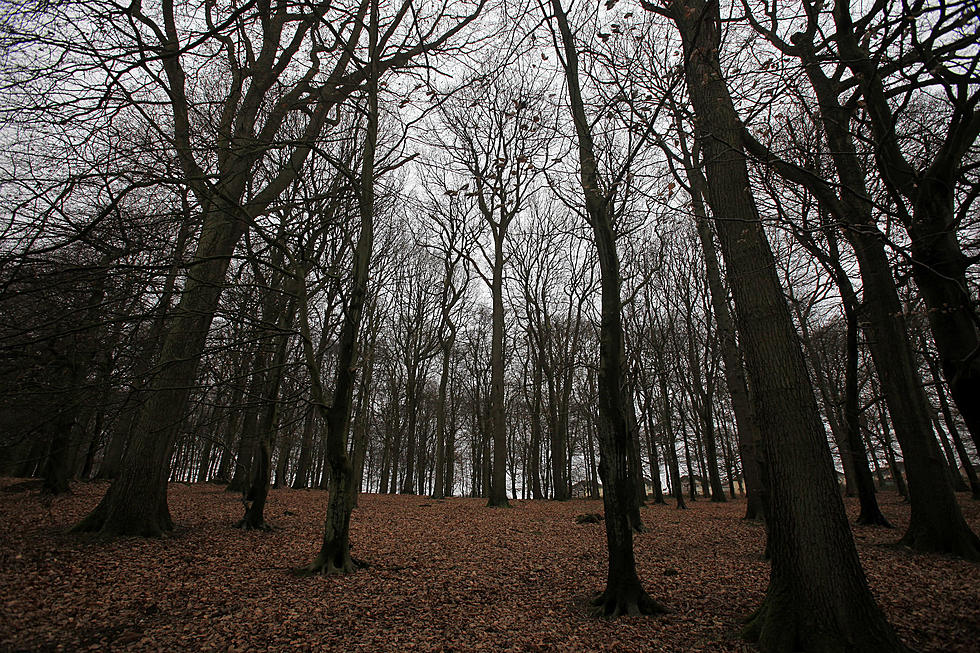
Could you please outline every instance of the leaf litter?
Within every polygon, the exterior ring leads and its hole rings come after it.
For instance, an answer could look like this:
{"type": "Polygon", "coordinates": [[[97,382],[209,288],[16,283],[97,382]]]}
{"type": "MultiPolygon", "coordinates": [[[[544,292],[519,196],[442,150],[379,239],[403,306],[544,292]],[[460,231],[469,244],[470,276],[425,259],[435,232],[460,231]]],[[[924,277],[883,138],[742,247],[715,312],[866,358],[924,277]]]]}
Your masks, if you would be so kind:
{"type": "MultiPolygon", "coordinates": [[[[102,538],[67,534],[67,529],[93,508],[106,490],[106,483],[75,483],[70,495],[52,498],[41,495],[37,486],[14,478],[0,481],[0,650],[151,650],[536,651],[752,651],[739,637],[740,622],[763,598],[768,577],[762,525],[742,520],[744,502],[690,502],[688,511],[652,504],[640,510],[648,531],[634,537],[638,572],[650,595],[670,608],[669,615],[605,620],[590,617],[587,602],[604,584],[606,568],[604,524],[576,522],[580,514],[601,514],[601,501],[513,501],[511,509],[487,509],[483,498],[436,499],[404,495],[361,495],[352,519],[353,554],[371,565],[347,577],[296,578],[290,570],[308,563],[317,553],[327,500],[320,490],[272,489],[266,513],[274,532],[244,532],[231,527],[243,513],[240,497],[211,484],[170,485],[170,507],[178,529],[164,539],[102,538]]],[[[976,651],[980,638],[980,566],[944,556],[914,553],[892,545],[908,521],[908,508],[895,493],[882,492],[878,499],[896,530],[851,526],[874,596],[905,643],[920,651],[976,651]]],[[[980,504],[960,495],[964,513],[974,530],[980,529],[980,504]]],[[[856,500],[846,499],[850,517],[856,517],[856,500]]]]}

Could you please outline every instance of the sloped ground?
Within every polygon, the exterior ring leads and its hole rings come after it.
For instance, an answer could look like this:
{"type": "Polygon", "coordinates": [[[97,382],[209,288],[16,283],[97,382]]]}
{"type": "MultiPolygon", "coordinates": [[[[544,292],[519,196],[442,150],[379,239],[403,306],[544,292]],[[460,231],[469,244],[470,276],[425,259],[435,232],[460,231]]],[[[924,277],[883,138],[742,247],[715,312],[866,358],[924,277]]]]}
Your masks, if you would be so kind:
{"type": "MultiPolygon", "coordinates": [[[[739,621],[762,600],[769,569],[761,557],[763,534],[760,525],[741,521],[745,503],[714,504],[701,500],[684,512],[665,505],[642,509],[649,532],[636,537],[639,573],[651,595],[671,608],[667,616],[606,621],[589,617],[585,601],[604,584],[604,526],[575,524],[577,514],[601,511],[601,502],[514,502],[511,510],[490,510],[478,499],[431,500],[425,497],[364,495],[353,519],[354,554],[372,565],[347,578],[298,578],[289,571],[310,561],[318,548],[327,496],[319,491],[273,490],[267,512],[277,531],[248,533],[230,528],[243,514],[239,498],[211,485],[171,485],[170,506],[179,529],[169,538],[154,540],[127,538],[106,541],[64,533],[104,494],[105,484],[75,484],[73,495],[52,500],[40,496],[35,484],[0,478],[0,650],[289,650],[400,651],[422,650],[605,651],[752,651],[738,639],[739,621]]],[[[941,556],[913,554],[892,546],[908,519],[908,509],[894,493],[880,495],[884,513],[899,527],[894,531],[853,527],[874,593],[905,642],[922,651],[977,651],[980,643],[980,567],[941,556]]],[[[961,502],[974,529],[980,528],[980,505],[962,495],[961,502]]]]}

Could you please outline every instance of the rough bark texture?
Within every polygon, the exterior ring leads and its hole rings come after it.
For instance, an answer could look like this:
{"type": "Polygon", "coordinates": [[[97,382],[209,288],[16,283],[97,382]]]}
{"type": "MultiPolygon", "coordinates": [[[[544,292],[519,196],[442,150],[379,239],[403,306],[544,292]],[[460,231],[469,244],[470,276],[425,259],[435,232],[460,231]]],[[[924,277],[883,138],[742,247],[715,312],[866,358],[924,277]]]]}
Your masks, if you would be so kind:
{"type": "MultiPolygon", "coordinates": [[[[917,550],[953,553],[969,559],[980,559],[980,543],[963,518],[953,492],[931,424],[930,407],[922,386],[903,313],[884,247],[885,239],[874,221],[864,172],[849,129],[850,113],[840,105],[838,84],[826,76],[812,46],[814,31],[794,36],[795,52],[806,65],[806,72],[818,98],[832,158],[843,190],[839,198],[810,176],[777,161],[777,168],[788,177],[807,186],[846,228],[845,235],[852,246],[858,260],[863,286],[863,311],[867,320],[863,325],[882,390],[906,464],[913,517],[902,541],[917,550]]],[[[864,85],[882,147],[878,153],[880,164],[887,166],[894,181],[901,166],[898,155],[889,148],[893,134],[880,131],[881,123],[886,120],[876,94],[880,89],[880,81],[864,85]]],[[[856,68],[870,75],[874,74],[869,62],[859,57],[856,68]]],[[[845,24],[844,49],[855,45],[847,39],[845,24]]]]}
{"type": "Polygon", "coordinates": [[[717,224],[736,308],[736,320],[763,440],[770,492],[769,545],[773,568],[766,598],[744,633],[765,651],[820,650],[902,651],[903,647],[873,600],[857,555],[832,470],[830,452],[801,349],[775,270],[775,263],[750,188],[738,119],[718,59],[721,31],[719,5],[699,0],[678,1],[665,10],[679,28],[684,46],[686,80],[698,124],[697,136],[704,154],[709,199],[717,224]]]}

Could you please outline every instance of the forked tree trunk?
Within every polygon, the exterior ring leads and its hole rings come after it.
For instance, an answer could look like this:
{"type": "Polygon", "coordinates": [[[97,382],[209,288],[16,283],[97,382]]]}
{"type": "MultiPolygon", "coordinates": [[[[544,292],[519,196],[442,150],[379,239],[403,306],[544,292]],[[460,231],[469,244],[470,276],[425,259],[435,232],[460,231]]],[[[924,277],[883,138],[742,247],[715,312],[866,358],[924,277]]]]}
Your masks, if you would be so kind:
{"type": "MultiPolygon", "coordinates": [[[[976,102],[962,102],[952,114],[947,133],[939,145],[928,152],[929,158],[921,169],[914,169],[899,143],[895,116],[877,63],[861,44],[863,34],[856,33],[849,2],[842,0],[835,4],[833,15],[837,30],[835,41],[844,61],[858,80],[874,137],[874,155],[883,179],[893,192],[902,196],[911,208],[911,215],[906,215],[906,228],[909,235],[913,277],[928,310],[927,315],[944,374],[954,400],[976,445],[980,450],[980,377],[980,329],[974,296],[967,275],[972,262],[963,252],[958,239],[954,205],[964,161],[980,134],[976,102]]],[[[930,486],[927,497],[941,502],[936,511],[943,522],[938,533],[931,534],[924,514],[914,517],[904,540],[917,549],[953,552],[972,560],[980,560],[980,541],[964,523],[955,500],[951,506],[944,492],[930,486]]],[[[905,444],[899,436],[907,461],[921,454],[905,451],[905,444]]],[[[916,495],[915,480],[910,477],[912,497],[916,495]]],[[[925,464],[935,467],[932,451],[925,464]]]]}

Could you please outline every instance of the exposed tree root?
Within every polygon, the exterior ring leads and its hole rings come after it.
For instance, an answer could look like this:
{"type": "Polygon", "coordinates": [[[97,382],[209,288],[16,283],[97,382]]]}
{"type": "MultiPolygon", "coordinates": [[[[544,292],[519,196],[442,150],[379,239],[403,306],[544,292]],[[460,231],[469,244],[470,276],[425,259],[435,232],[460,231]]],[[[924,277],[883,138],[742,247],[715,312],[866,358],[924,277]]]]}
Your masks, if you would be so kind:
{"type": "Polygon", "coordinates": [[[590,601],[592,617],[615,618],[621,616],[650,616],[667,613],[667,609],[648,595],[642,588],[632,591],[614,591],[607,590],[598,594],[590,601]]]}
{"type": "Polygon", "coordinates": [[[880,511],[875,514],[869,515],[862,511],[854,523],[861,525],[878,526],[888,528],[895,528],[880,511]]]}
{"type": "Polygon", "coordinates": [[[356,570],[366,568],[370,566],[367,562],[353,557],[348,554],[343,557],[343,561],[339,563],[332,557],[328,557],[318,556],[314,562],[307,566],[295,569],[294,574],[301,577],[347,575],[354,573],[356,570]]]}
{"type": "Polygon", "coordinates": [[[234,528],[241,529],[247,531],[257,531],[270,532],[276,530],[273,526],[264,520],[254,525],[250,520],[244,518],[234,525],[234,528]]]}
{"type": "Polygon", "coordinates": [[[920,528],[910,527],[898,542],[898,546],[905,546],[917,552],[926,553],[938,553],[952,555],[973,562],[980,562],[980,539],[964,524],[958,532],[951,534],[940,534],[920,528]]]}

